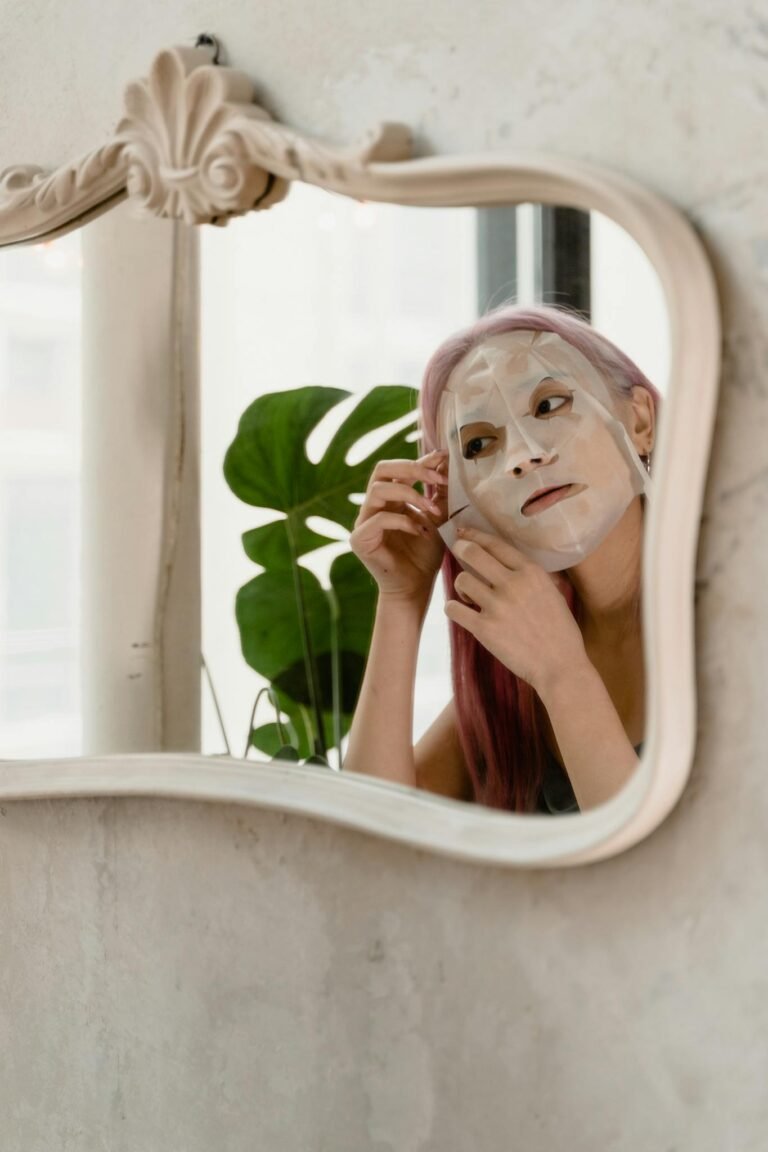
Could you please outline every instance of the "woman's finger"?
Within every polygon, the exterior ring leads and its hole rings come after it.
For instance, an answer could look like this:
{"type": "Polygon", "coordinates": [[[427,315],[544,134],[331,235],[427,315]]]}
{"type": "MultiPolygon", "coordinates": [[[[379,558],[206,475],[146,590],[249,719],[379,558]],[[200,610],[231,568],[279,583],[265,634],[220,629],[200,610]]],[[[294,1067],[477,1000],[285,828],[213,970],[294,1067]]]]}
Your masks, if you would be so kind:
{"type": "MultiPolygon", "coordinates": [[[[471,545],[479,545],[479,550],[471,550],[479,562],[484,562],[487,569],[493,570],[493,565],[489,564],[488,559],[483,560],[483,553],[508,570],[520,570],[532,563],[527,557],[510,543],[493,534],[475,528],[461,527],[458,531],[457,545],[460,541],[464,541],[471,545]]],[[[480,571],[477,564],[472,560],[472,567],[480,571]]],[[[481,574],[485,576],[486,572],[482,570],[481,574]]]]}
{"type": "Polygon", "coordinates": [[[448,451],[438,449],[434,451],[421,456],[416,459],[415,463],[439,472],[442,466],[448,458],[448,451]]]}
{"type": "Polygon", "coordinates": [[[435,516],[432,512],[426,513],[417,508],[408,508],[408,514],[421,526],[425,527],[431,535],[436,535],[438,528],[441,524],[444,517],[440,516],[435,516]]]}
{"type": "Polygon", "coordinates": [[[411,503],[435,515],[440,515],[441,510],[436,502],[430,498],[417,492],[410,486],[397,482],[376,481],[370,486],[363,505],[374,510],[381,510],[394,502],[405,503],[411,503]]]}
{"type": "Polygon", "coordinates": [[[425,489],[426,494],[439,503],[447,516],[448,490],[448,478],[445,472],[438,473],[441,477],[440,482],[429,481],[425,489]]]}
{"type": "Polygon", "coordinates": [[[445,614],[449,619],[463,627],[475,635],[480,617],[480,613],[476,610],[469,607],[455,600],[449,600],[445,602],[444,609],[445,614]]]}
{"type": "Polygon", "coordinates": [[[453,546],[452,552],[462,564],[482,578],[489,586],[496,588],[501,587],[510,577],[511,572],[515,570],[497,559],[480,543],[463,538],[459,538],[453,546]]]}
{"type": "Polygon", "coordinates": [[[389,530],[403,531],[415,535],[423,535],[426,530],[426,526],[418,526],[408,514],[385,511],[381,511],[366,519],[361,521],[359,516],[350,536],[350,543],[353,548],[358,544],[364,544],[378,543],[384,531],[389,530]]]}
{"type": "Polygon", "coordinates": [[[490,602],[492,591],[488,584],[468,572],[464,571],[457,576],[454,582],[454,586],[461,598],[469,600],[481,609],[490,602]]]}
{"type": "Polygon", "coordinates": [[[383,480],[404,482],[410,484],[417,482],[424,482],[442,485],[447,484],[447,478],[427,461],[427,462],[422,461],[398,460],[381,460],[375,465],[371,475],[371,482],[383,480]]]}

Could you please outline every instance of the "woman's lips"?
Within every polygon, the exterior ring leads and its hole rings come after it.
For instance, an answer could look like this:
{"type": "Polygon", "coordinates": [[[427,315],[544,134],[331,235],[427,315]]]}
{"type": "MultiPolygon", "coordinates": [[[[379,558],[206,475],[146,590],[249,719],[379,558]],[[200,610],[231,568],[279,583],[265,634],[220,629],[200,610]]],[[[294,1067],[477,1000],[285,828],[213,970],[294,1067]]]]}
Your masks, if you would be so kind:
{"type": "Polygon", "coordinates": [[[567,484],[559,486],[552,486],[541,489],[527,500],[522,507],[522,515],[529,517],[535,515],[556,503],[586,489],[586,484],[567,484]]]}

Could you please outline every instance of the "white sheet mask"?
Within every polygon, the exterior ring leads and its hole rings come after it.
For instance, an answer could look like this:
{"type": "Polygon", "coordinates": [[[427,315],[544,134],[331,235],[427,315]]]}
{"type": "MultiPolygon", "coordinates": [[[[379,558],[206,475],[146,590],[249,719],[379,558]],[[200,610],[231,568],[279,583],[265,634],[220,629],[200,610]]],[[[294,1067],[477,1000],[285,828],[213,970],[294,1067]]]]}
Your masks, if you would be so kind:
{"type": "Polygon", "coordinates": [[[442,447],[449,450],[448,520],[439,533],[452,550],[459,525],[476,527],[504,537],[549,572],[561,571],[579,563],[599,546],[638,494],[650,494],[650,479],[621,420],[614,413],[612,396],[599,374],[584,356],[556,334],[525,330],[492,337],[470,351],[455,368],[439,401],[438,424],[442,447]],[[530,501],[541,489],[572,486],[548,498],[530,501]]]}

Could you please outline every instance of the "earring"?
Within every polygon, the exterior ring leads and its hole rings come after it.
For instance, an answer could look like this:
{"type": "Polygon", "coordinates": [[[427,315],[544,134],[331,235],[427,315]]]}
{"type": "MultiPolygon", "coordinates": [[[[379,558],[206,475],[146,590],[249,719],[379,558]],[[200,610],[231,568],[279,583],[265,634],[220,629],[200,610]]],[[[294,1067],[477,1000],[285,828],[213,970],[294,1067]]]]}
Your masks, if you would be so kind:
{"type": "Polygon", "coordinates": [[[640,456],[640,458],[649,476],[650,476],[651,472],[651,453],[640,456]]]}

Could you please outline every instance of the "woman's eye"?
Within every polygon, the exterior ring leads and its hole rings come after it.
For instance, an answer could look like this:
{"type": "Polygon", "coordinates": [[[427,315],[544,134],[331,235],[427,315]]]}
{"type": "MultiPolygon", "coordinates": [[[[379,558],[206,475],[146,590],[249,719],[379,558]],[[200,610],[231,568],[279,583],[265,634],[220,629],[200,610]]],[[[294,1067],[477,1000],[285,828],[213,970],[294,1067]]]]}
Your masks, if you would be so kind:
{"type": "Polygon", "coordinates": [[[564,396],[554,395],[545,398],[540,401],[536,408],[536,415],[550,415],[559,410],[565,405],[570,405],[571,400],[571,396],[564,396]]]}
{"type": "Polygon", "coordinates": [[[492,441],[496,438],[492,436],[479,436],[472,438],[466,442],[463,448],[463,454],[465,459],[472,459],[483,451],[485,442],[492,441]]]}

